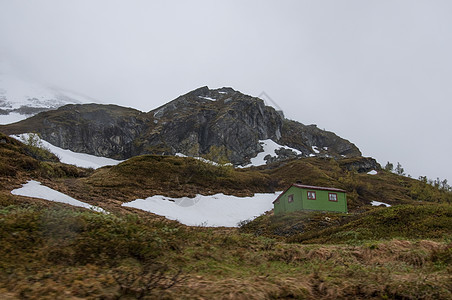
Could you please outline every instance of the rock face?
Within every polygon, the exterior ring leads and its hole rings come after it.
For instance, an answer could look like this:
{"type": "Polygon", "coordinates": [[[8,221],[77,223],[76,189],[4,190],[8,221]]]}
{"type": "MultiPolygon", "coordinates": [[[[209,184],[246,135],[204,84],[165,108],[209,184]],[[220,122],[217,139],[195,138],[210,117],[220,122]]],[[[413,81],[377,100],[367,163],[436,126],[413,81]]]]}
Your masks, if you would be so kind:
{"type": "Polygon", "coordinates": [[[198,156],[208,153],[212,146],[216,146],[233,164],[244,164],[260,150],[259,140],[269,139],[278,140],[281,136],[282,119],[273,108],[265,106],[262,100],[244,95],[227,88],[216,90],[209,90],[206,86],[180,97],[169,103],[148,113],[149,117],[154,125],[146,139],[144,147],[153,153],[157,149],[163,149],[165,154],[181,153],[192,156],[198,156]]]}
{"type": "Polygon", "coordinates": [[[340,162],[340,166],[350,171],[356,171],[359,173],[366,173],[373,170],[381,170],[381,167],[374,158],[368,157],[354,157],[356,158],[345,159],[340,162]]]}
{"type": "Polygon", "coordinates": [[[92,154],[96,155],[121,159],[130,157],[138,154],[135,150],[134,141],[145,128],[147,120],[141,116],[146,114],[136,110],[112,105],[87,104],[81,105],[67,105],[53,111],[46,111],[18,123],[2,126],[6,128],[0,130],[5,133],[17,133],[36,132],[40,134],[43,139],[59,147],[77,152],[92,154]]]}
{"type": "MultiPolygon", "coordinates": [[[[301,156],[355,157],[362,155],[356,146],[331,132],[323,131],[312,125],[308,126],[286,119],[272,107],[266,106],[261,99],[245,95],[230,88],[211,90],[207,87],[202,87],[180,97],[152,111],[145,113],[132,109],[111,105],[86,104],[82,105],[68,105],[54,111],[44,112],[33,117],[15,124],[0,126],[0,131],[7,133],[39,132],[44,139],[57,146],[75,151],[120,159],[126,159],[136,155],[152,153],[172,155],[179,153],[190,156],[210,155],[213,160],[224,158],[236,165],[245,165],[263,149],[258,141],[270,139],[281,145],[286,145],[302,152],[301,156]]],[[[275,156],[267,161],[292,158],[297,155],[284,150],[276,150],[275,156]]]]}

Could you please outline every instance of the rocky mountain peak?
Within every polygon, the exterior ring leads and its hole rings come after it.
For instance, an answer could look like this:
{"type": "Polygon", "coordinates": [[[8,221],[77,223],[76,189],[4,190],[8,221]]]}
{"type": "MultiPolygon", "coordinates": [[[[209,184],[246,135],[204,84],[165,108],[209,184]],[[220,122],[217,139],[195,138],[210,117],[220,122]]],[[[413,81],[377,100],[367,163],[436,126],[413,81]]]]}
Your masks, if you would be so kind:
{"type": "Polygon", "coordinates": [[[274,148],[265,155],[265,161],[270,162],[297,157],[321,156],[338,158],[360,156],[360,152],[356,146],[331,132],[323,131],[314,126],[307,126],[295,121],[287,120],[272,107],[266,105],[262,99],[243,94],[228,87],[213,89],[206,87],[200,87],[169,102],[147,113],[110,105],[79,105],[62,107],[56,110],[43,113],[14,125],[0,127],[0,131],[15,133],[38,131],[44,139],[55,145],[78,152],[82,152],[119,159],[126,159],[132,156],[149,153],[154,154],[198,156],[209,155],[213,160],[226,159],[236,165],[246,165],[269,145],[274,148]]]}

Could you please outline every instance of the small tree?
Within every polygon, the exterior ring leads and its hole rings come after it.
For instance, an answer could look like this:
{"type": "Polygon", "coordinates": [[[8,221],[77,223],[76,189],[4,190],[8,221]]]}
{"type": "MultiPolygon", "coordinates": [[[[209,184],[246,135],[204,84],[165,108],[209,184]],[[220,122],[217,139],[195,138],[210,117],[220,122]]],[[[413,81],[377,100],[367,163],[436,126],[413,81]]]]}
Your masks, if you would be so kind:
{"type": "Polygon", "coordinates": [[[30,133],[28,134],[22,134],[20,138],[23,143],[31,147],[40,148],[44,148],[43,144],[42,143],[40,135],[36,133],[30,133]]]}
{"type": "Polygon", "coordinates": [[[448,183],[447,179],[444,179],[441,183],[441,189],[445,191],[449,191],[450,189],[450,187],[448,183]]]}
{"type": "Polygon", "coordinates": [[[426,184],[427,184],[428,180],[427,176],[419,176],[418,180],[426,184]]]}
{"type": "Polygon", "coordinates": [[[385,170],[391,172],[393,171],[393,164],[388,161],[385,167],[385,170]]]}
{"type": "Polygon", "coordinates": [[[57,162],[61,159],[55,154],[50,151],[50,149],[43,144],[40,135],[37,133],[28,133],[30,134],[25,134],[21,136],[21,140],[27,147],[27,154],[39,160],[44,161],[50,161],[57,162]]]}
{"type": "Polygon", "coordinates": [[[400,163],[398,162],[397,161],[397,165],[395,169],[396,174],[404,176],[405,174],[404,169],[400,163]]]}

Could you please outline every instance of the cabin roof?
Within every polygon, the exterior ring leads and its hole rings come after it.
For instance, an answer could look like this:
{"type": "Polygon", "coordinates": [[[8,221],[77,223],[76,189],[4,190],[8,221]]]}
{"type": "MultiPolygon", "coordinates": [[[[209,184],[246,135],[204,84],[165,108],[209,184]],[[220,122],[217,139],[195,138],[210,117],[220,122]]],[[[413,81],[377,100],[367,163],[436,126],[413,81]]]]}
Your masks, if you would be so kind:
{"type": "Polygon", "coordinates": [[[342,189],[326,187],[315,186],[299,184],[295,183],[285,189],[273,202],[274,203],[279,200],[279,198],[287,192],[287,190],[291,188],[292,187],[296,187],[302,189],[315,190],[319,190],[337,192],[341,192],[346,193],[346,191],[342,189]]]}

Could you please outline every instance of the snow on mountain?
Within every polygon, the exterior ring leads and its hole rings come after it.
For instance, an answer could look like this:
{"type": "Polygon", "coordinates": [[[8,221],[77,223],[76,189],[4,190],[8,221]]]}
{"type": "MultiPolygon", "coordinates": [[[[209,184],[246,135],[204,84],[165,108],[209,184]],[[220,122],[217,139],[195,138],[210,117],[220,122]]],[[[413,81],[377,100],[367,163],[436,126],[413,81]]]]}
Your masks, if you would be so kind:
{"type": "Polygon", "coordinates": [[[212,101],[216,101],[216,99],[210,97],[198,96],[199,98],[212,101]]]}
{"type": "Polygon", "coordinates": [[[29,117],[39,112],[54,109],[67,104],[75,104],[97,102],[90,98],[57,88],[49,87],[29,80],[25,80],[18,77],[4,74],[0,74],[0,124],[7,124],[16,122],[29,117]]]}
{"type": "Polygon", "coordinates": [[[266,158],[268,154],[272,157],[277,156],[276,150],[284,149],[293,151],[296,155],[300,155],[303,153],[302,152],[296,149],[290,147],[277,144],[277,143],[270,139],[266,139],[268,140],[261,140],[258,142],[262,145],[263,151],[258,153],[256,157],[252,158],[251,159],[251,163],[243,167],[258,166],[265,165],[266,163],[265,156],[266,158]]]}
{"type": "MultiPolygon", "coordinates": [[[[38,142],[39,146],[47,149],[51,152],[57,155],[63,163],[75,165],[79,167],[92,168],[96,169],[105,166],[111,165],[115,165],[123,161],[108,158],[96,156],[88,154],[74,152],[70,150],[63,149],[53,145],[44,140],[38,138],[39,140],[38,142]]],[[[22,142],[27,141],[28,134],[23,134],[19,135],[13,135],[12,137],[22,142]]]]}
{"type": "MultiPolygon", "coordinates": [[[[8,114],[0,114],[0,125],[12,124],[13,123],[18,122],[25,119],[30,116],[21,114],[19,113],[11,112],[8,114]]],[[[1,107],[0,109],[1,111],[1,107]]]]}
{"type": "Polygon", "coordinates": [[[75,199],[67,195],[50,188],[42,185],[39,181],[30,180],[20,188],[11,191],[12,195],[17,195],[42,199],[57,202],[69,204],[73,206],[81,207],[93,210],[99,212],[103,213],[107,213],[106,211],[99,207],[88,204],[75,199]]]}
{"type": "Polygon", "coordinates": [[[136,208],[163,216],[169,219],[176,220],[188,226],[229,227],[237,227],[239,222],[246,220],[253,219],[267,211],[271,210],[273,206],[272,202],[279,196],[280,192],[275,193],[258,193],[251,197],[240,197],[225,195],[221,193],[207,196],[202,195],[198,195],[194,198],[182,197],[184,198],[171,198],[158,195],[122,204],[123,206],[136,208]]]}
{"type": "Polygon", "coordinates": [[[391,205],[389,204],[377,201],[372,201],[371,204],[373,206],[379,206],[383,205],[387,207],[391,207],[391,205]]]}

